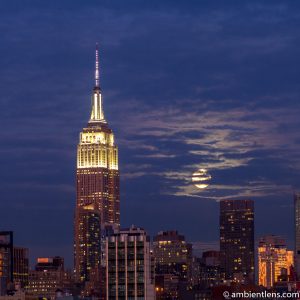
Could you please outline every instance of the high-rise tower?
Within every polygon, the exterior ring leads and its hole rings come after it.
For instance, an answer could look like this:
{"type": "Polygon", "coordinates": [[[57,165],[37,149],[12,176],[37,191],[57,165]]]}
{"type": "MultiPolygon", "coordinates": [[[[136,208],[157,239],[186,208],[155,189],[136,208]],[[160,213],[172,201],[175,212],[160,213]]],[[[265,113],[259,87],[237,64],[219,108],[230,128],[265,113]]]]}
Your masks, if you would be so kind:
{"type": "Polygon", "coordinates": [[[294,208],[295,236],[295,267],[297,275],[298,281],[300,277],[300,193],[298,192],[294,194],[294,208]]]}
{"type": "Polygon", "coordinates": [[[106,300],[126,299],[145,300],[155,300],[154,289],[154,279],[151,264],[150,239],[146,232],[141,228],[133,226],[128,229],[121,230],[106,238],[106,245],[105,256],[107,257],[106,264],[106,300]]]}
{"type": "Polygon", "coordinates": [[[107,225],[111,225],[118,228],[120,224],[120,207],[119,184],[118,157],[118,149],[115,143],[113,133],[104,117],[102,94],[99,78],[99,58],[98,45],[96,48],[95,85],[93,90],[92,101],[92,108],[89,122],[80,134],[79,143],[77,149],[76,193],[77,197],[75,216],[75,233],[74,254],[76,279],[81,282],[89,280],[90,272],[98,268],[100,263],[101,234],[101,229],[107,225]]]}
{"type": "Polygon", "coordinates": [[[221,268],[224,273],[226,279],[238,281],[245,280],[254,280],[254,202],[251,200],[222,200],[220,203],[220,248],[221,268]]]}

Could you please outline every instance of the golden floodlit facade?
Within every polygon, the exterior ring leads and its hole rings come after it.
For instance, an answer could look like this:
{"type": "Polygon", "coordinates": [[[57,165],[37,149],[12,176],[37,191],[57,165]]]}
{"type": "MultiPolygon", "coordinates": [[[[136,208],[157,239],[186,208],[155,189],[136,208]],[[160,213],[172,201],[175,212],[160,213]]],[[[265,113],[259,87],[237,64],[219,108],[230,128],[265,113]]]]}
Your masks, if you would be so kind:
{"type": "Polygon", "coordinates": [[[276,282],[282,281],[282,278],[286,277],[288,278],[291,274],[291,269],[294,264],[294,252],[288,250],[285,241],[280,237],[271,235],[262,237],[259,242],[258,253],[258,278],[259,284],[269,289],[273,287],[276,282]]]}
{"type": "Polygon", "coordinates": [[[120,204],[119,181],[118,158],[118,149],[115,143],[113,132],[109,127],[104,117],[102,93],[99,82],[99,71],[98,48],[96,48],[96,59],[95,86],[93,90],[92,101],[92,109],[90,119],[87,125],[80,134],[79,143],[77,149],[76,193],[77,197],[75,217],[75,232],[74,255],[76,280],[81,281],[89,281],[89,273],[98,268],[100,263],[101,235],[101,229],[108,225],[118,228],[120,224],[120,204]]]}

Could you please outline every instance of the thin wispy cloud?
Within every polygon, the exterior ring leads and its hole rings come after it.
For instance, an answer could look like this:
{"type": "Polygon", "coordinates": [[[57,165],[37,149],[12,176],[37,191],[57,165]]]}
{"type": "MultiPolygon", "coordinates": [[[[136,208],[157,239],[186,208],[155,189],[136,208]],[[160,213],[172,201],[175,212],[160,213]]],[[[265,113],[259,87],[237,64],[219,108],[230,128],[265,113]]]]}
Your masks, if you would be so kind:
{"type": "MultiPolygon", "coordinates": [[[[216,111],[211,108],[194,112],[187,111],[183,108],[172,109],[168,108],[162,109],[156,114],[152,111],[146,110],[138,115],[131,115],[129,110],[127,114],[130,120],[128,127],[124,128],[124,132],[129,135],[127,140],[133,139],[135,143],[143,145],[143,140],[152,141],[152,148],[150,144],[148,150],[144,149],[145,154],[136,155],[148,159],[167,159],[175,157],[182,157],[181,162],[166,170],[157,171],[157,163],[153,163],[153,175],[162,177],[170,181],[165,185],[170,187],[171,194],[178,196],[195,196],[199,191],[189,184],[193,172],[200,168],[205,168],[212,172],[227,171],[228,175],[232,182],[227,185],[211,185],[207,192],[223,191],[224,195],[216,197],[207,195],[212,199],[220,199],[228,196],[233,197],[266,197],[274,194],[290,192],[294,182],[289,185],[278,185],[278,179],[273,179],[270,173],[269,184],[249,185],[244,184],[238,185],[238,179],[230,174],[231,170],[250,168],[259,160],[272,159],[276,160],[274,167],[283,166],[287,168],[291,166],[299,171],[300,165],[300,148],[298,131],[294,129],[299,127],[298,111],[291,107],[265,107],[253,109],[247,105],[228,110],[216,111]],[[141,124],[137,127],[129,124],[141,124]],[[192,131],[194,137],[189,137],[192,131]]],[[[136,177],[152,175],[148,165],[147,172],[139,172],[136,177]]],[[[196,108],[197,100],[193,104],[196,108]]],[[[258,170],[257,177],[261,174],[258,170]]]]}

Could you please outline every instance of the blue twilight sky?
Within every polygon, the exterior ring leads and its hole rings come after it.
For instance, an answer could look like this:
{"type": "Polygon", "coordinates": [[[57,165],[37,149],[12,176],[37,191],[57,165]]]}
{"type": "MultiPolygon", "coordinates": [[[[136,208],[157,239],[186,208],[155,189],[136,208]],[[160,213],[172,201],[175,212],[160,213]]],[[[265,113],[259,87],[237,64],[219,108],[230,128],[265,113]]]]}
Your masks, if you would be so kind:
{"type": "Polygon", "coordinates": [[[218,239],[218,200],[223,198],[254,199],[256,207],[256,237],[268,233],[284,235],[292,247],[293,241],[293,191],[300,188],[300,101],[300,3],[296,1],[79,1],[70,0],[50,1],[2,0],[0,4],[0,137],[1,141],[0,152],[0,229],[14,230],[16,243],[30,248],[31,256],[62,255],[70,266],[72,262],[73,219],[75,201],[75,156],[79,133],[88,121],[93,84],[95,43],[99,41],[101,50],[101,80],[106,118],[114,131],[119,148],[121,180],[121,221],[123,226],[134,224],[144,227],[152,235],[160,230],[177,229],[191,241],[198,241],[198,247],[216,247],[218,239]],[[211,185],[204,191],[200,191],[191,183],[191,175],[200,168],[206,168],[212,176],[211,185]]]}

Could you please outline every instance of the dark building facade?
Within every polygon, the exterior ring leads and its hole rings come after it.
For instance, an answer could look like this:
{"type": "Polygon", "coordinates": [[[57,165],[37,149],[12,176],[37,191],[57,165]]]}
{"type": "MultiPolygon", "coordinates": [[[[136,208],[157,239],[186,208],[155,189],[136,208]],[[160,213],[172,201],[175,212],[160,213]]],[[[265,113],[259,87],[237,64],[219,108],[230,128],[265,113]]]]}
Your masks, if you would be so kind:
{"type": "Polygon", "coordinates": [[[205,290],[213,286],[219,285],[221,281],[220,262],[220,251],[207,251],[203,253],[201,258],[193,257],[192,271],[191,269],[192,284],[196,289],[201,290],[199,289],[205,290]]]}
{"type": "Polygon", "coordinates": [[[36,271],[64,271],[64,260],[63,258],[59,256],[56,256],[54,257],[38,258],[37,261],[35,268],[36,271]]]}
{"type": "Polygon", "coordinates": [[[187,289],[191,282],[190,274],[192,262],[192,245],[186,242],[184,235],[179,234],[175,229],[170,231],[161,231],[153,238],[153,254],[155,262],[156,294],[157,299],[180,299],[179,290],[187,289]]]}
{"type": "Polygon", "coordinates": [[[251,200],[224,200],[220,202],[220,255],[221,269],[226,279],[236,281],[254,280],[254,202],[251,200]]]}
{"type": "Polygon", "coordinates": [[[294,198],[294,210],[295,216],[294,214],[295,226],[295,268],[297,275],[299,281],[300,275],[300,193],[295,193],[294,198]]]}
{"type": "Polygon", "coordinates": [[[77,150],[77,170],[76,174],[77,198],[75,216],[74,262],[75,268],[75,277],[78,282],[84,282],[88,280],[90,271],[98,267],[99,262],[95,257],[101,243],[98,222],[102,228],[107,225],[111,225],[118,228],[120,224],[120,207],[119,184],[118,157],[118,149],[115,143],[113,132],[109,127],[104,117],[103,106],[102,93],[99,82],[99,72],[98,49],[96,49],[96,61],[95,84],[92,97],[92,110],[89,122],[80,134],[80,139],[77,150]],[[95,240],[99,239],[99,245],[95,240]]]}
{"type": "Polygon", "coordinates": [[[187,279],[188,273],[188,266],[191,261],[192,257],[192,245],[186,242],[184,235],[179,234],[178,231],[172,230],[174,231],[164,231],[160,232],[154,237],[153,242],[153,253],[155,261],[155,270],[156,274],[171,274],[176,275],[182,279],[187,279]]]}
{"type": "Polygon", "coordinates": [[[20,284],[21,286],[22,287],[26,287],[28,285],[29,271],[29,252],[28,248],[18,247],[14,247],[13,250],[13,272],[14,280],[15,284],[20,284]]]}
{"type": "Polygon", "coordinates": [[[87,233],[78,236],[78,241],[81,246],[81,250],[85,255],[80,256],[80,278],[84,281],[90,281],[93,273],[98,273],[97,270],[99,269],[101,260],[101,220],[100,216],[99,211],[95,209],[94,205],[89,205],[81,207],[78,211],[78,218],[79,232],[87,233]]]}
{"type": "Polygon", "coordinates": [[[55,257],[46,257],[38,258],[34,270],[29,270],[29,280],[28,284],[26,288],[26,292],[28,299],[32,299],[45,298],[52,300],[56,299],[56,294],[59,289],[63,293],[67,292],[68,293],[72,290],[73,286],[72,275],[68,272],[64,270],[64,258],[57,256],[55,257]]]}
{"type": "Polygon", "coordinates": [[[13,275],[13,232],[11,231],[3,231],[1,232],[0,233],[0,296],[5,295],[7,292],[9,288],[9,283],[11,283],[12,284],[14,280],[13,275]]]}

